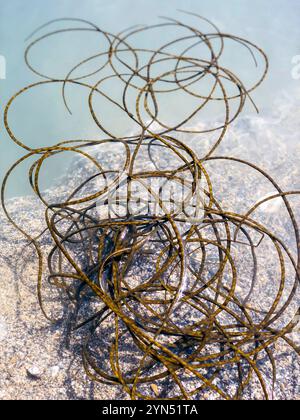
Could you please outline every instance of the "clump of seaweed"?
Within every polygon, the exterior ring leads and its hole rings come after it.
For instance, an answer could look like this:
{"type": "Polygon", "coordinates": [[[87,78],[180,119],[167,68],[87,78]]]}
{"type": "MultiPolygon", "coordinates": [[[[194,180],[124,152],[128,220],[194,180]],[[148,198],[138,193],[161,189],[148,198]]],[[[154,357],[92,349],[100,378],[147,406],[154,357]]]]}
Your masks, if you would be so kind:
{"type": "Polygon", "coordinates": [[[50,22],[32,35],[59,21],[84,25],[52,31],[32,41],[26,51],[25,58],[28,67],[43,80],[25,87],[10,100],[5,110],[4,121],[7,132],[13,141],[28,152],[9,169],[2,186],[2,205],[10,222],[24,234],[36,251],[39,263],[38,278],[38,298],[45,316],[55,322],[47,313],[43,303],[43,276],[46,272],[43,251],[39,244],[39,238],[47,232],[52,237],[53,247],[47,257],[48,281],[51,286],[65,292],[65,299],[70,301],[69,333],[82,329],[86,337],[82,350],[84,367],[90,378],[101,383],[122,386],[132,399],[194,399],[205,391],[220,399],[241,399],[253,378],[259,384],[265,398],[269,399],[272,392],[262,369],[260,357],[265,356],[272,366],[273,388],[276,381],[276,362],[273,352],[274,345],[282,339],[299,355],[299,347],[289,338],[299,322],[299,308],[287,322],[279,323],[297,296],[299,284],[300,250],[299,229],[288,197],[300,193],[296,191],[284,192],[272,177],[255,165],[245,160],[214,154],[229,127],[238,118],[248,100],[256,107],[250,95],[263,82],[268,70],[268,61],[264,52],[254,44],[239,37],[220,32],[214,24],[199,16],[193,15],[211,26],[211,31],[205,33],[178,20],[167,18],[159,25],[134,27],[114,35],[89,22],[79,19],[62,19],[50,22]],[[25,92],[46,84],[61,84],[64,103],[70,112],[65,86],[79,85],[89,90],[88,104],[90,113],[102,136],[101,140],[75,139],[61,141],[49,147],[31,148],[14,135],[9,123],[9,111],[15,100],[25,92]],[[107,49],[83,60],[62,79],[55,79],[35,69],[28,58],[31,48],[42,40],[64,32],[89,31],[104,37],[108,45],[107,49]],[[262,200],[242,215],[224,209],[217,200],[207,167],[208,161],[220,165],[226,160],[250,167],[266,179],[278,192],[262,200]],[[46,232],[35,239],[12,219],[5,204],[5,192],[8,179],[18,165],[31,158],[36,158],[29,171],[29,181],[35,194],[45,206],[46,232]],[[40,174],[46,160],[69,151],[89,160],[95,169],[69,196],[59,202],[49,203],[40,190],[40,174]],[[279,278],[273,281],[277,291],[271,304],[257,306],[250,298],[257,282],[257,257],[261,244],[268,237],[278,257],[279,278]],[[292,223],[298,248],[296,259],[284,242],[253,217],[253,213],[265,203],[278,198],[282,199],[292,223]],[[248,50],[256,64],[259,56],[263,63],[261,77],[249,88],[229,69],[221,66],[220,61],[229,40],[248,50]],[[138,127],[135,133],[121,138],[107,128],[95,109],[93,98],[97,95],[104,98],[128,116],[138,127]],[[198,103],[189,115],[171,125],[162,120],[163,96],[177,91],[191,96],[198,103]],[[135,48],[132,41],[137,34],[150,33],[158,28],[170,31],[181,29],[184,34],[157,49],[135,48]],[[193,120],[211,103],[221,103],[224,107],[224,119],[221,125],[211,128],[191,128],[193,120]],[[249,280],[243,297],[236,291],[239,280],[235,254],[246,247],[251,251],[252,263],[248,268],[249,280]],[[121,148],[125,157],[119,168],[105,168],[102,164],[103,155],[95,155],[94,150],[104,145],[121,148]],[[185,138],[216,134],[217,138],[201,158],[181,139],[184,133],[185,138]],[[117,101],[101,87],[106,81],[116,79],[122,84],[121,100],[117,101]],[[74,77],[83,66],[100,58],[105,63],[89,74],[74,77]],[[292,264],[295,274],[294,286],[286,293],[286,261],[292,264]],[[206,59],[192,53],[198,45],[207,48],[206,59]],[[178,186],[186,188],[184,196],[177,196],[174,192],[178,186]],[[105,73],[97,82],[89,83],[88,79],[105,73]],[[235,379],[234,391],[228,384],[228,376],[235,379]],[[173,191],[166,200],[164,193],[166,187],[173,191]],[[160,156],[165,156],[168,165],[161,165],[160,156]]]}

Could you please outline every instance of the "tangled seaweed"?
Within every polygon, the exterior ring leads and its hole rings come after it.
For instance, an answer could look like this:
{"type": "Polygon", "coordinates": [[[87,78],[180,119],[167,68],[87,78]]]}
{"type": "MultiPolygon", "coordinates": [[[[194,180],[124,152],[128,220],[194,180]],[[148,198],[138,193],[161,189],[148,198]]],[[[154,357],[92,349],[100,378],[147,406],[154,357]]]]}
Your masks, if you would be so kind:
{"type": "Polygon", "coordinates": [[[238,118],[248,100],[256,107],[250,95],[263,82],[268,70],[268,59],[261,49],[245,39],[220,32],[216,26],[198,15],[193,15],[211,26],[211,32],[205,33],[178,20],[167,18],[159,25],[134,27],[114,35],[89,22],[79,19],[62,19],[50,22],[37,30],[31,36],[57,22],[84,25],[49,32],[31,42],[24,55],[27,65],[41,80],[24,88],[9,101],[4,116],[6,130],[13,141],[26,150],[26,154],[13,165],[5,177],[2,189],[2,204],[7,217],[35,248],[39,260],[38,281],[38,298],[44,315],[54,322],[45,309],[43,295],[44,256],[38,240],[47,232],[51,235],[53,246],[47,257],[48,283],[62,292],[70,304],[69,331],[84,330],[83,360],[85,371],[92,380],[111,385],[121,385],[132,399],[194,399],[206,391],[214,398],[241,399],[253,379],[259,384],[265,398],[269,399],[272,391],[263,372],[260,357],[266,357],[272,367],[273,389],[276,381],[276,362],[273,347],[281,338],[299,355],[299,347],[289,338],[299,322],[299,308],[290,320],[278,325],[295,298],[299,288],[300,246],[299,230],[288,197],[300,191],[284,192],[268,174],[255,165],[237,158],[214,156],[229,127],[238,118]],[[14,135],[9,123],[9,112],[16,99],[25,92],[47,84],[60,84],[65,107],[71,112],[65,87],[78,85],[89,90],[88,104],[90,113],[102,136],[100,140],[75,139],[61,141],[49,147],[31,148],[14,135]],[[243,214],[225,211],[217,200],[207,167],[208,161],[221,166],[223,161],[231,161],[254,169],[275,188],[277,193],[262,200],[243,214]],[[109,48],[79,62],[64,78],[58,79],[42,73],[30,63],[30,52],[33,46],[46,39],[63,33],[89,31],[104,38],[109,48]],[[8,179],[20,164],[31,158],[36,158],[29,171],[29,180],[35,194],[45,206],[46,231],[35,239],[12,219],[6,207],[5,192],[8,179]],[[89,161],[96,171],[64,199],[54,203],[48,203],[40,188],[40,175],[46,160],[66,152],[71,152],[89,161]],[[258,280],[257,257],[261,244],[266,238],[270,240],[278,257],[279,279],[273,283],[278,289],[272,303],[258,308],[250,298],[258,280]],[[253,218],[253,213],[265,203],[278,198],[282,199],[293,226],[298,247],[296,259],[282,240],[253,218]],[[264,63],[259,80],[248,88],[234,73],[220,64],[226,42],[233,42],[246,49],[258,66],[258,56],[264,63]],[[105,125],[94,105],[95,95],[105,99],[128,116],[139,127],[136,132],[121,138],[105,125]],[[183,92],[196,100],[197,105],[189,115],[171,125],[161,119],[162,99],[167,93],[183,92]],[[144,33],[149,35],[158,28],[171,32],[180,29],[184,35],[154,50],[132,47],[134,36],[144,33]],[[202,129],[189,127],[193,118],[197,118],[206,106],[218,102],[224,106],[224,120],[220,126],[202,129]],[[239,276],[235,261],[234,248],[238,245],[251,251],[252,265],[246,268],[250,278],[243,298],[237,291],[239,276]],[[215,134],[216,138],[204,157],[199,157],[180,137],[183,133],[185,138],[215,134]],[[103,155],[95,156],[94,151],[102,146],[108,148],[116,145],[125,158],[118,168],[105,168],[102,164],[103,155]],[[103,85],[110,80],[118,80],[122,86],[122,101],[117,101],[104,91],[103,85]],[[186,195],[180,198],[170,195],[168,203],[162,194],[167,186],[185,186],[186,195]],[[295,270],[294,285],[287,295],[285,286],[287,259],[295,270]],[[74,77],[81,68],[100,58],[105,61],[93,72],[74,77]],[[193,54],[193,49],[200,45],[207,48],[207,59],[193,54]],[[116,207],[124,211],[121,215],[110,206],[112,196],[116,207]],[[89,78],[99,76],[97,83],[88,83],[89,78]],[[167,157],[168,165],[161,164],[161,156],[167,157]],[[132,211],[133,200],[139,211],[132,211]],[[190,44],[182,50],[181,43],[190,44]]]}

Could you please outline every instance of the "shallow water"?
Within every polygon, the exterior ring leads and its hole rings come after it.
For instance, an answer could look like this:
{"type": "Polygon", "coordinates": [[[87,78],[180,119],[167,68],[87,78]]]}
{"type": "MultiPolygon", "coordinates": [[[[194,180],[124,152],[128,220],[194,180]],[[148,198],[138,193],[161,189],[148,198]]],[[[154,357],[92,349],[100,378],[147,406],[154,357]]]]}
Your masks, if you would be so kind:
{"type": "MultiPolygon", "coordinates": [[[[191,0],[112,0],[106,4],[98,0],[54,0],[50,2],[14,0],[8,1],[0,0],[0,55],[4,57],[6,62],[6,80],[0,80],[1,111],[8,100],[14,93],[27,84],[37,81],[37,77],[26,68],[23,58],[25,46],[24,39],[37,27],[53,18],[64,17],[79,17],[93,21],[105,30],[115,33],[129,26],[141,23],[150,24],[160,22],[158,14],[182,19],[189,24],[195,24],[195,19],[181,14],[175,10],[181,8],[198,13],[212,20],[224,32],[235,34],[254,42],[265,50],[270,60],[270,72],[266,81],[253,95],[263,117],[275,113],[283,91],[291,100],[292,106],[289,112],[296,120],[300,99],[300,79],[293,70],[292,58],[300,54],[300,2],[296,0],[253,0],[212,0],[208,2],[198,2],[191,0]]],[[[60,89],[44,88],[21,98],[11,114],[11,124],[16,133],[28,144],[35,146],[56,143],[59,139],[82,138],[99,138],[99,133],[89,117],[86,104],[82,102],[80,92],[68,92],[72,105],[73,116],[68,115],[61,100],[60,89]]],[[[61,37],[59,43],[53,39],[48,43],[46,49],[43,45],[35,47],[32,57],[33,63],[52,75],[64,73],[82,57],[83,50],[85,57],[97,50],[99,40],[81,34],[76,39],[65,36],[61,37]]],[[[229,53],[226,58],[228,65],[242,77],[247,85],[256,71],[248,55],[243,56],[228,45],[229,53]]],[[[1,124],[0,159],[0,179],[14,161],[24,152],[10,141],[1,124]]],[[[9,185],[8,196],[23,195],[31,192],[26,178],[26,166],[15,174],[9,185]]],[[[63,158],[54,162],[45,169],[44,187],[51,185],[53,177],[67,165],[68,159],[63,158]]],[[[120,135],[133,129],[127,123],[115,115],[103,110],[109,123],[119,127],[120,135]]],[[[138,42],[156,47],[161,44],[163,34],[158,32],[150,39],[146,35],[138,42]]],[[[287,146],[292,137],[295,142],[295,133],[291,134],[291,128],[285,128],[286,136],[281,131],[280,136],[287,146]]],[[[177,110],[175,100],[167,107],[166,117],[171,117],[177,110]]],[[[249,105],[243,115],[255,118],[255,110],[249,105]]],[[[204,118],[216,118],[215,110],[210,112],[204,118]]],[[[290,115],[291,127],[293,127],[293,119],[290,115]]],[[[117,89],[117,85],[110,88],[117,89]]]]}

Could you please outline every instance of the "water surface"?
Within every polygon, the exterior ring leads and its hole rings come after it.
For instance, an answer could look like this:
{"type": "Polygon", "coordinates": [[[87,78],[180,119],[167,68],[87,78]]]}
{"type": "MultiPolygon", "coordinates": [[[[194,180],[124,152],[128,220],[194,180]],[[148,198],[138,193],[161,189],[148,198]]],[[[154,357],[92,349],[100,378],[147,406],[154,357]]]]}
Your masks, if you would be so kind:
{"type": "MultiPolygon", "coordinates": [[[[112,0],[108,1],[90,0],[52,0],[48,2],[37,0],[0,0],[0,55],[6,58],[6,80],[0,80],[1,113],[5,104],[14,93],[24,86],[39,79],[26,68],[23,58],[25,39],[35,28],[52,19],[63,17],[83,18],[94,22],[105,30],[115,33],[131,25],[156,23],[161,21],[158,16],[162,15],[184,19],[187,23],[195,24],[195,18],[181,15],[176,9],[184,9],[198,13],[214,21],[223,32],[232,33],[250,40],[263,48],[268,55],[270,62],[270,70],[267,80],[253,95],[262,115],[273,113],[278,105],[283,92],[292,98],[296,108],[299,104],[299,95],[300,81],[292,77],[293,57],[300,54],[300,2],[296,0],[211,0],[206,2],[190,0],[112,0]]],[[[86,103],[82,101],[82,93],[75,89],[68,93],[72,106],[73,116],[68,115],[61,100],[60,89],[44,87],[20,98],[10,117],[10,122],[17,135],[33,147],[55,143],[60,139],[81,138],[99,138],[99,132],[88,115],[86,103]]],[[[73,36],[65,35],[52,40],[47,44],[37,46],[33,51],[32,62],[44,70],[54,75],[65,71],[82,58],[83,51],[85,57],[97,50],[100,41],[86,34],[73,36]]],[[[11,165],[24,151],[11,142],[1,123],[0,142],[0,179],[11,165]]],[[[228,46],[229,50],[226,60],[231,67],[240,71],[247,84],[255,73],[255,67],[247,55],[240,54],[232,47],[228,46]]],[[[25,174],[27,169],[24,165],[15,175],[9,185],[9,196],[28,194],[30,190],[25,174]]],[[[58,159],[45,170],[44,186],[51,185],[52,179],[67,163],[68,159],[58,159]]],[[[103,107],[103,113],[109,124],[113,124],[122,133],[131,129],[126,122],[103,107]]],[[[145,35],[139,39],[140,44],[155,48],[162,43],[162,36],[169,36],[158,31],[149,37],[145,35]]],[[[176,111],[176,101],[172,101],[166,109],[170,119],[176,111]]],[[[254,108],[249,106],[244,110],[244,115],[255,115],[254,108]]],[[[205,117],[218,118],[214,113],[205,117]]],[[[110,88],[118,90],[117,85],[110,88]]],[[[288,133],[285,140],[289,141],[288,133]]]]}

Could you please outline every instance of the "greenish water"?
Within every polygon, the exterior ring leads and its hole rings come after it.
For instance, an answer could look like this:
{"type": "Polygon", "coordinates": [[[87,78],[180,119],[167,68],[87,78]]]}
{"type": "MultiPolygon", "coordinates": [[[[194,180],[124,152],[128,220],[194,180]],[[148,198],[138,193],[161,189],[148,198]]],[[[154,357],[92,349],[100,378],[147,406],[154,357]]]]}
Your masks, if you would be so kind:
{"type": "MultiPolygon", "coordinates": [[[[4,57],[6,62],[6,80],[0,80],[0,98],[1,114],[6,103],[13,94],[24,86],[38,80],[26,67],[23,58],[23,54],[26,44],[24,40],[35,28],[52,19],[63,17],[81,18],[93,21],[102,28],[113,33],[135,24],[150,24],[159,22],[159,15],[184,18],[175,10],[181,8],[198,13],[212,20],[224,32],[232,33],[248,39],[261,46],[270,58],[270,73],[264,84],[253,96],[262,114],[271,112],[282,90],[293,96],[299,94],[300,81],[292,77],[292,58],[300,53],[300,0],[212,0],[208,1],[184,0],[106,0],[53,0],[49,1],[31,0],[0,0],[0,56],[4,57]]],[[[59,88],[42,87],[19,99],[10,116],[10,122],[16,134],[26,143],[35,147],[51,144],[63,139],[80,138],[99,138],[99,132],[90,118],[84,96],[84,102],[80,88],[74,89],[68,93],[72,106],[73,116],[68,115],[61,99],[61,92],[59,88]]],[[[32,60],[40,68],[51,74],[63,74],[79,60],[92,54],[99,49],[99,39],[87,34],[71,37],[67,35],[50,41],[47,46],[41,45],[36,47],[32,60]]],[[[0,140],[0,176],[1,180],[12,163],[23,154],[23,150],[11,142],[1,123],[0,140]]],[[[30,190],[25,174],[28,167],[22,166],[9,183],[9,196],[28,194],[30,190]]],[[[232,69],[238,68],[246,79],[251,77],[253,65],[249,71],[249,57],[243,58],[232,50],[226,58],[232,69]]],[[[59,158],[45,169],[44,187],[49,186],[58,172],[68,165],[69,158],[59,158]]],[[[121,117],[102,108],[107,123],[115,126],[121,136],[132,128],[121,117]]],[[[158,32],[150,39],[146,34],[140,40],[141,44],[156,47],[161,44],[162,34],[158,32]]],[[[175,101],[165,108],[170,117],[177,112],[175,101]]],[[[195,19],[185,16],[184,21],[195,25],[195,19]]],[[[253,108],[247,107],[244,114],[254,114],[253,108]]],[[[117,85],[109,88],[117,91],[117,85]]],[[[208,114],[207,118],[216,117],[208,114]]]]}

